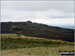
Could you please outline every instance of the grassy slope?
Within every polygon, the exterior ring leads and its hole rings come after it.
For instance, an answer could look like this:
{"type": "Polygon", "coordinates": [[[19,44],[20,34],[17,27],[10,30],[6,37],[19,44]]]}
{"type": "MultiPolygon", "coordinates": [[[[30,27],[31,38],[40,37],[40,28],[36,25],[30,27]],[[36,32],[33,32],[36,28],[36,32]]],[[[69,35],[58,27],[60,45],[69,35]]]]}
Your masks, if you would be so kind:
{"type": "Polygon", "coordinates": [[[1,39],[2,43],[1,41],[2,47],[2,53],[5,54],[10,54],[8,53],[13,54],[13,52],[15,56],[17,52],[18,54],[16,55],[20,54],[27,55],[43,55],[41,54],[48,55],[56,55],[57,54],[58,56],[58,51],[60,50],[69,51],[73,51],[74,48],[73,43],[68,42],[64,41],[56,40],[49,40],[51,39],[47,40],[49,39],[37,38],[33,37],[35,38],[31,37],[25,36],[19,36],[15,34],[3,34],[1,35],[1,39]],[[11,49],[12,49],[12,50],[11,51],[11,49]]]}

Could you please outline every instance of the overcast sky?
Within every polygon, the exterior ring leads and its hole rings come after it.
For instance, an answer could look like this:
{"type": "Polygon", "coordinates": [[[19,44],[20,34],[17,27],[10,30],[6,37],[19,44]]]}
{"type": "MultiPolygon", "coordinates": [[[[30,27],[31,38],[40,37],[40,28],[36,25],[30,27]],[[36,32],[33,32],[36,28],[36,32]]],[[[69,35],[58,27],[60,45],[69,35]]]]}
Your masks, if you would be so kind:
{"type": "Polygon", "coordinates": [[[4,21],[26,21],[31,20],[33,22],[41,23],[49,25],[58,26],[74,26],[74,1],[1,1],[1,19],[2,23],[4,21]]]}

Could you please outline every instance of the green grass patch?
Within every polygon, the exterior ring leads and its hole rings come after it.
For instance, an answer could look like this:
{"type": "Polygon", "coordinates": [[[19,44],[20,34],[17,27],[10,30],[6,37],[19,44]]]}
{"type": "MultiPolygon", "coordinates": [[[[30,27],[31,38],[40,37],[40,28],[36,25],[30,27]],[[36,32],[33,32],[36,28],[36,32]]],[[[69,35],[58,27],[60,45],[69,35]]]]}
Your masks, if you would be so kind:
{"type": "Polygon", "coordinates": [[[7,35],[9,36],[5,35],[6,36],[2,35],[1,40],[1,47],[2,45],[1,49],[4,50],[11,49],[22,48],[26,48],[39,47],[56,47],[68,45],[69,47],[70,45],[73,46],[73,43],[68,42],[59,40],[55,40],[47,39],[40,38],[36,38],[32,37],[34,38],[30,37],[32,38],[25,36],[25,39],[23,35],[23,39],[22,37],[18,37],[17,35],[12,36],[14,35],[7,35]]]}

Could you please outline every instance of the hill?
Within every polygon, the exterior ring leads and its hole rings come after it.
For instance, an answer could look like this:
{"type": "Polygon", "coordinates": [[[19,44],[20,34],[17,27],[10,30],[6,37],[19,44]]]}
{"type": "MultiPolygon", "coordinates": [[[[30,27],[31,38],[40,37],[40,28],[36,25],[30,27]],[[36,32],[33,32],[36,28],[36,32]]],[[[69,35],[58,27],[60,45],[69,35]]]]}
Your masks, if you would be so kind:
{"type": "Polygon", "coordinates": [[[26,21],[28,22],[1,22],[1,33],[15,33],[19,35],[23,35],[35,37],[39,37],[43,38],[52,39],[60,40],[73,42],[74,40],[74,30],[72,29],[68,29],[57,27],[45,25],[44,24],[34,23],[30,21],[26,21]]]}

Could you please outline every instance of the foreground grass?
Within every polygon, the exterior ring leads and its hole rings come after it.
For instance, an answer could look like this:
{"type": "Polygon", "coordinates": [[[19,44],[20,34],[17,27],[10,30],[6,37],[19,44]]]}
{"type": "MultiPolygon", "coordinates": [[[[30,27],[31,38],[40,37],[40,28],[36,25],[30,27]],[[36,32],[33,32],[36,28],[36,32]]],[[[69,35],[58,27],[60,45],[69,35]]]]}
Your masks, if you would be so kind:
{"type": "Polygon", "coordinates": [[[66,51],[73,51],[74,49],[73,43],[68,42],[64,41],[56,40],[52,40],[40,38],[34,38],[36,37],[31,38],[33,37],[23,36],[18,36],[15,34],[2,34],[1,36],[1,40],[2,48],[1,46],[2,52],[2,54],[6,54],[5,55],[9,54],[13,55],[12,54],[17,56],[20,55],[58,55],[59,51],[59,50],[66,51]]]}
{"type": "Polygon", "coordinates": [[[73,46],[63,46],[61,47],[37,47],[29,48],[17,49],[8,50],[4,50],[3,49],[2,54],[12,54],[16,55],[18,52],[18,54],[27,55],[58,55],[59,53],[60,48],[62,51],[66,51],[64,50],[68,51],[72,51],[73,50],[73,46]]]}
{"type": "Polygon", "coordinates": [[[38,47],[28,48],[18,49],[6,50],[2,50],[2,54],[4,55],[8,55],[9,53],[10,56],[14,55],[12,56],[18,56],[18,55],[22,56],[22,55],[26,56],[28,55],[31,56],[29,55],[34,56],[38,56],[36,55],[41,56],[45,56],[50,55],[48,56],[52,55],[55,56],[59,56],[59,50],[61,49],[63,51],[72,51],[74,47],[72,46],[63,46],[61,47],[38,47]]]}

